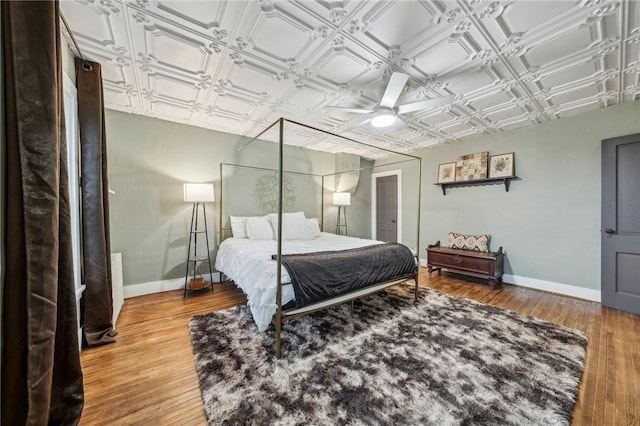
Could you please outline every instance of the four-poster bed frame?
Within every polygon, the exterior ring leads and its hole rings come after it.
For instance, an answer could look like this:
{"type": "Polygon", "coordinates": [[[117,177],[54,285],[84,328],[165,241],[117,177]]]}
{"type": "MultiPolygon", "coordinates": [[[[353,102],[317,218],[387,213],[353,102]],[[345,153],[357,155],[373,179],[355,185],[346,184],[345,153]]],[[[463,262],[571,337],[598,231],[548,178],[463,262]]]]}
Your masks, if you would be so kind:
{"type": "Polygon", "coordinates": [[[284,118],[280,118],[237,150],[240,151],[278,125],[279,136],[278,141],[278,170],[265,168],[225,163],[220,163],[220,193],[219,222],[220,242],[222,242],[224,233],[230,229],[223,227],[223,167],[228,166],[259,170],[277,171],[278,203],[278,227],[274,230],[276,234],[277,253],[276,258],[277,266],[276,311],[272,321],[275,327],[275,334],[276,344],[275,353],[277,358],[281,358],[281,330],[283,322],[338,305],[350,301],[352,312],[354,300],[382,290],[396,284],[403,283],[413,279],[414,283],[415,300],[418,298],[418,285],[420,216],[419,211],[421,192],[421,158],[387,149],[378,147],[284,118]],[[324,190],[325,178],[349,172],[380,167],[376,165],[322,175],[284,170],[284,126],[286,122],[328,135],[354,144],[366,146],[381,151],[409,158],[408,159],[384,164],[386,166],[417,160],[418,177],[417,200],[418,211],[416,217],[417,224],[416,233],[415,269],[413,273],[400,276],[381,282],[376,282],[360,288],[300,307],[284,308],[282,301],[282,286],[287,283],[282,283],[282,237],[283,215],[283,173],[289,173],[309,176],[320,177],[322,181],[320,227],[324,230],[324,190]]]}

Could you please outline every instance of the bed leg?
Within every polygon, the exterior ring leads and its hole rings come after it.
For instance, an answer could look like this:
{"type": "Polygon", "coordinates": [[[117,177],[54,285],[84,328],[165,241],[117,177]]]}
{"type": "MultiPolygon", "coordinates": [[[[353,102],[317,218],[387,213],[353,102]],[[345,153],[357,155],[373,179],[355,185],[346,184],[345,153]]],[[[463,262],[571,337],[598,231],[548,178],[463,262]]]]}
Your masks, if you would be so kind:
{"type": "Polygon", "coordinates": [[[281,331],[282,319],[280,314],[279,312],[276,316],[275,326],[276,340],[276,358],[279,359],[281,358],[281,331]]]}
{"type": "Polygon", "coordinates": [[[415,299],[417,302],[419,293],[418,277],[418,273],[416,273],[414,278],[415,286],[415,299]]]}

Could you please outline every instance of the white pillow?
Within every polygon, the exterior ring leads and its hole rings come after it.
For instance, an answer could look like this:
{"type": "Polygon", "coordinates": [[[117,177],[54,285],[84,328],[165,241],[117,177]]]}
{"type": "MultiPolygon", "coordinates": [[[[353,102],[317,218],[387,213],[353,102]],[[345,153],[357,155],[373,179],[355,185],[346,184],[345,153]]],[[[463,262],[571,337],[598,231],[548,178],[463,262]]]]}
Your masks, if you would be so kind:
{"type": "MultiPolygon", "coordinates": [[[[283,213],[283,221],[282,240],[305,240],[312,239],[314,236],[307,220],[303,212],[297,212],[293,213],[283,213]]],[[[268,217],[275,232],[277,236],[278,222],[278,214],[269,214],[268,217]]]]}
{"type": "Polygon", "coordinates": [[[265,217],[246,217],[247,230],[247,234],[249,239],[254,240],[274,240],[274,233],[270,223],[265,217]]]}
{"type": "Polygon", "coordinates": [[[242,217],[230,216],[230,221],[232,232],[234,238],[240,238],[244,239],[248,238],[247,231],[247,217],[242,217]]]}
{"type": "Polygon", "coordinates": [[[309,230],[309,234],[312,239],[321,235],[321,232],[319,226],[319,222],[318,218],[308,218],[307,221],[307,226],[309,230]]]}

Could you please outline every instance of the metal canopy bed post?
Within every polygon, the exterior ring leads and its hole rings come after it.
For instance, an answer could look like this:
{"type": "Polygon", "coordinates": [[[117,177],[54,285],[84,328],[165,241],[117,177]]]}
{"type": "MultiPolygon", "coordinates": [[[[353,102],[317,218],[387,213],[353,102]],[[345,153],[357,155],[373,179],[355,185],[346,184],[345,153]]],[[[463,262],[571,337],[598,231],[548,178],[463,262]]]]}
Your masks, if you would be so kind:
{"type": "MultiPolygon", "coordinates": [[[[413,279],[415,296],[417,301],[419,288],[418,281],[420,229],[421,180],[422,170],[420,157],[394,151],[389,149],[378,147],[307,125],[283,118],[280,118],[242,146],[237,151],[241,151],[272,129],[278,125],[278,142],[277,196],[278,200],[277,206],[278,226],[276,230],[277,253],[274,257],[276,261],[276,311],[272,321],[275,327],[275,352],[276,358],[281,358],[281,335],[282,325],[284,321],[293,319],[351,301],[351,307],[353,311],[353,301],[357,299],[384,289],[390,286],[413,279]],[[282,302],[283,284],[282,267],[283,191],[284,173],[312,176],[321,178],[321,198],[320,227],[324,230],[324,204],[325,178],[332,177],[345,173],[392,166],[417,160],[417,203],[416,226],[415,271],[409,276],[397,277],[389,281],[377,282],[361,288],[329,298],[324,301],[303,306],[285,309],[282,302]],[[333,138],[338,138],[349,143],[364,146],[391,154],[406,157],[409,159],[353,169],[322,175],[284,170],[284,128],[285,122],[328,135],[333,138]]],[[[223,225],[223,166],[229,166],[256,170],[277,171],[268,168],[226,163],[220,163],[220,196],[219,219],[220,244],[223,239],[223,233],[230,230],[223,225]]]]}

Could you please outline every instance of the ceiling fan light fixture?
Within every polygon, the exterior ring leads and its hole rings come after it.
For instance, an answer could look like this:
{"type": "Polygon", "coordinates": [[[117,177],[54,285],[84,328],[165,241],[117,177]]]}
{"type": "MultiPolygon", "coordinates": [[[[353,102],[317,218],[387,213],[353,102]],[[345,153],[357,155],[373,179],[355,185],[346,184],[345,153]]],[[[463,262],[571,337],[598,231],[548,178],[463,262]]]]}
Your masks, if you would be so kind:
{"type": "Polygon", "coordinates": [[[374,127],[379,128],[391,126],[396,120],[395,115],[391,112],[384,111],[375,115],[371,120],[371,125],[374,127]]]}
{"type": "Polygon", "coordinates": [[[366,119],[357,121],[351,128],[359,126],[368,123],[375,128],[387,128],[393,126],[399,131],[408,127],[408,124],[401,118],[403,114],[429,109],[439,106],[450,104],[455,99],[454,95],[439,97],[410,103],[398,104],[399,99],[407,83],[409,75],[399,72],[393,72],[390,77],[379,104],[371,109],[328,106],[344,112],[360,114],[366,114],[366,119]]]}

